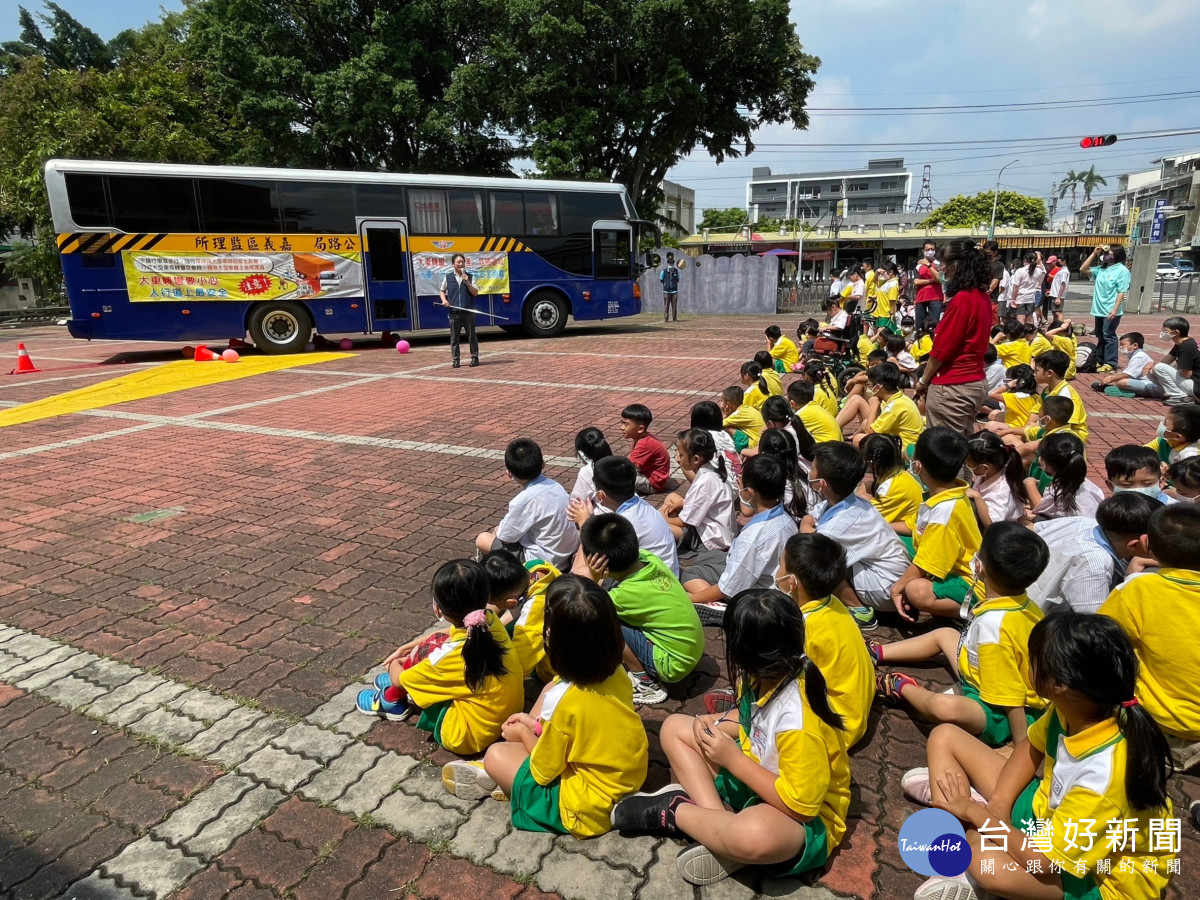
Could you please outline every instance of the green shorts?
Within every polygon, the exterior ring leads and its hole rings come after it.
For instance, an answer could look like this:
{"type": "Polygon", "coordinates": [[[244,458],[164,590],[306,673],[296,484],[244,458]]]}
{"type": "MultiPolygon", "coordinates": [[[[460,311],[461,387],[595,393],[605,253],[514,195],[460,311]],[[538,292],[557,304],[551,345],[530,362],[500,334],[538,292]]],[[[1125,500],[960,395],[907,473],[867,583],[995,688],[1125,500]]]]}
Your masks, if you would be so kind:
{"type": "MultiPolygon", "coordinates": [[[[985,714],[985,727],[978,737],[991,747],[1000,747],[1012,740],[1011,725],[1004,709],[982,701],[978,688],[960,679],[959,685],[963,695],[978,704],[985,714]]],[[[1027,708],[1025,712],[1027,727],[1033,724],[1041,713],[1027,708]]]]}
{"type": "Polygon", "coordinates": [[[556,778],[551,784],[543,786],[537,782],[531,774],[530,759],[526,758],[514,778],[510,800],[512,824],[519,830],[535,832],[545,832],[565,835],[569,833],[562,822],[560,810],[560,779],[556,778]]]}
{"type": "MultiPolygon", "coordinates": [[[[801,824],[805,832],[804,848],[797,856],[784,862],[762,867],[772,876],[782,878],[796,876],[824,865],[828,858],[828,837],[824,822],[818,817],[801,824]]],[[[721,799],[737,812],[763,802],[760,797],[726,770],[721,768],[716,777],[715,785],[721,799]]]]}
{"type": "Polygon", "coordinates": [[[736,430],[733,436],[733,439],[736,451],[740,453],[743,450],[747,449],[750,445],[750,438],[747,433],[741,430],[736,430]]]}
{"type": "Polygon", "coordinates": [[[893,318],[889,317],[874,317],[873,321],[877,329],[885,329],[894,334],[899,334],[900,331],[893,318]]]}
{"type": "Polygon", "coordinates": [[[442,701],[422,710],[416,724],[417,728],[431,732],[436,742],[444,748],[441,735],[441,730],[444,719],[451,706],[452,701],[442,701]]]}
{"type": "Polygon", "coordinates": [[[1028,477],[1033,478],[1037,481],[1039,493],[1044,493],[1049,487],[1054,478],[1043,470],[1036,459],[1030,463],[1028,471],[1028,477]]]}
{"type": "MultiPolygon", "coordinates": [[[[1103,900],[1099,887],[1091,875],[1081,877],[1063,870],[1060,874],[1065,900],[1103,900]]],[[[1040,779],[1035,777],[1013,803],[1011,820],[1020,828],[1023,822],[1031,822],[1035,820],[1033,801],[1040,785],[1040,779]]]]}
{"type": "MultiPolygon", "coordinates": [[[[933,586],[934,597],[941,599],[951,599],[961,603],[967,596],[971,588],[971,580],[959,575],[951,575],[944,578],[929,578],[933,586]]],[[[897,535],[905,547],[911,561],[915,557],[915,544],[913,535],[897,535]]]]}
{"type": "Polygon", "coordinates": [[[782,359],[776,358],[773,362],[773,368],[777,373],[784,374],[788,373],[788,370],[782,359]]]}

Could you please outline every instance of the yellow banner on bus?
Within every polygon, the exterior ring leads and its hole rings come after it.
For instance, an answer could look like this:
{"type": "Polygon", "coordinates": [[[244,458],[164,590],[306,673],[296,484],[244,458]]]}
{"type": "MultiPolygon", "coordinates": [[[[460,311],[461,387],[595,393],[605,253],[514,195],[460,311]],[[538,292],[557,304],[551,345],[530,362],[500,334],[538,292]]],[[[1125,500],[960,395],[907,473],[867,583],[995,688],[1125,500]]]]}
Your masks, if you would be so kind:
{"type": "MultiPolygon", "coordinates": [[[[504,252],[468,252],[462,252],[466,259],[466,266],[481,294],[505,294],[510,290],[508,254],[504,252]]],[[[453,272],[452,261],[456,252],[417,252],[412,255],[415,276],[416,294],[422,296],[437,295],[447,275],[453,272]]]]}
{"type": "Polygon", "coordinates": [[[191,250],[155,251],[126,251],[121,254],[128,295],[131,302],[238,301],[359,297],[363,295],[362,257],[360,252],[336,252],[320,251],[218,253],[191,250]]]}

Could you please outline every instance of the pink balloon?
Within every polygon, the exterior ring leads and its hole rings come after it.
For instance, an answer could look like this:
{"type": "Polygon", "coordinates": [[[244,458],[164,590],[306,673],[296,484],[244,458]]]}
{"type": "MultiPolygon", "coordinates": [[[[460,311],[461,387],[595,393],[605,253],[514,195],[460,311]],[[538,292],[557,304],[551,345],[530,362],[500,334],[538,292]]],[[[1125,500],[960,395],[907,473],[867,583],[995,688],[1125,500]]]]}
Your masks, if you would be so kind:
{"type": "Polygon", "coordinates": [[[348,338],[343,338],[339,343],[340,349],[345,350],[351,350],[353,347],[353,341],[348,338]]]}
{"type": "Polygon", "coordinates": [[[237,362],[239,359],[239,354],[231,348],[223,351],[221,357],[225,362],[230,363],[237,362]]]}
{"type": "Polygon", "coordinates": [[[409,342],[405,340],[400,340],[396,346],[397,351],[402,354],[405,354],[409,352],[411,348],[409,342]]]}

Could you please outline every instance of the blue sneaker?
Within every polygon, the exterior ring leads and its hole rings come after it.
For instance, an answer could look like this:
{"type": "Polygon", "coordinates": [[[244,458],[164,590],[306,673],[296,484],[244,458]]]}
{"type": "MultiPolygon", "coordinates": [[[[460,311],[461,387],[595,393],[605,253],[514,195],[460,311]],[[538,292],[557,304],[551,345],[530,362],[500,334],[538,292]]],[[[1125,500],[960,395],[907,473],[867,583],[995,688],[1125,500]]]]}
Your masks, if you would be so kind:
{"type": "Polygon", "coordinates": [[[411,708],[405,703],[390,703],[383,698],[383,692],[373,689],[365,689],[359,692],[356,701],[356,710],[362,714],[383,718],[389,721],[403,721],[411,715],[411,708]]]}
{"type": "Polygon", "coordinates": [[[389,687],[392,686],[388,672],[385,671],[377,674],[373,682],[375,689],[381,693],[389,687]]]}

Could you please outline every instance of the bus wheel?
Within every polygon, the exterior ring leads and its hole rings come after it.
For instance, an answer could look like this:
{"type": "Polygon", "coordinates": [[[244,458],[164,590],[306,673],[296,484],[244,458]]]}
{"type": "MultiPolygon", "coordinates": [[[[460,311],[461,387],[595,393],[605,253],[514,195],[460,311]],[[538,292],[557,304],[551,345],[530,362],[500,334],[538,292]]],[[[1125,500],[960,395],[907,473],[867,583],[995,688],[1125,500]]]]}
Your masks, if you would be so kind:
{"type": "Polygon", "coordinates": [[[568,313],[565,302],[556,294],[546,291],[533,294],[525,303],[523,318],[523,326],[526,333],[533,337],[552,337],[562,333],[566,326],[568,313]]]}
{"type": "Polygon", "coordinates": [[[266,354],[275,355],[298,353],[303,351],[310,338],[313,325],[309,313],[301,304],[291,301],[277,301],[260,304],[254,311],[249,322],[250,334],[256,347],[266,354]]]}

